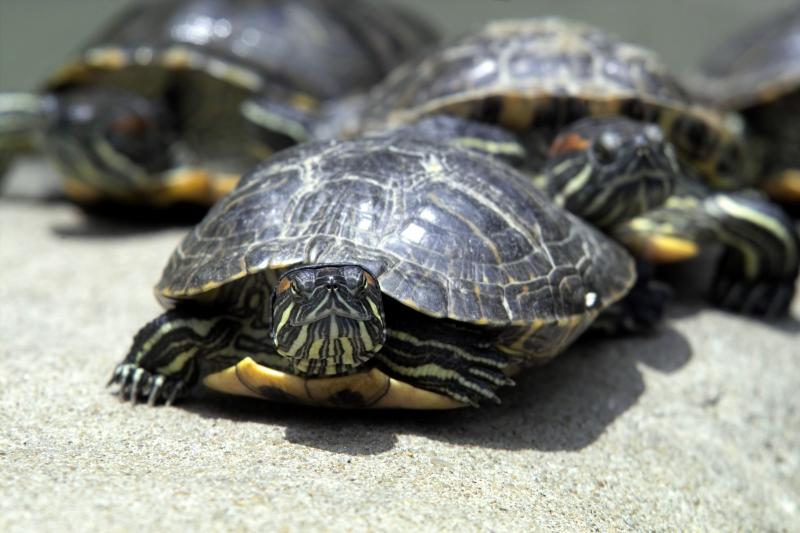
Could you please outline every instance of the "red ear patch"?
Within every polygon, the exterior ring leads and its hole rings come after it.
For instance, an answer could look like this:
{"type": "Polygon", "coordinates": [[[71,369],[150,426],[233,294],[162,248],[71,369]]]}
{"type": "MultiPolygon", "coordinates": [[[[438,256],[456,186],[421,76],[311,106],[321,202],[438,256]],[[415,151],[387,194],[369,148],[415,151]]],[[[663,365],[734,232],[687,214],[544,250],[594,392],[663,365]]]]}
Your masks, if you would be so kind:
{"type": "Polygon", "coordinates": [[[549,150],[549,155],[553,156],[576,151],[582,151],[588,148],[591,142],[577,133],[569,133],[569,134],[558,136],[552,144],[549,150]]]}
{"type": "Polygon", "coordinates": [[[130,114],[115,120],[111,124],[111,128],[116,132],[121,134],[136,135],[142,134],[147,128],[147,124],[144,119],[136,115],[130,114]]]}
{"type": "Polygon", "coordinates": [[[290,288],[291,284],[291,280],[287,277],[283,277],[280,281],[278,286],[277,289],[277,294],[281,294],[283,293],[290,288]]]}

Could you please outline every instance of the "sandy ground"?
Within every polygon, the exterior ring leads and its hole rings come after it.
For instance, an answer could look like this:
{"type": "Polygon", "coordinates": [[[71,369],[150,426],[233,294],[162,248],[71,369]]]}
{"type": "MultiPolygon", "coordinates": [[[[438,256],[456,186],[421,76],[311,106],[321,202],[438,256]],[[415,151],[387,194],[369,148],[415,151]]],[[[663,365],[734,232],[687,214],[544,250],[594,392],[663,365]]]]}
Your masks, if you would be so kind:
{"type": "Polygon", "coordinates": [[[673,305],[663,329],[647,337],[581,343],[547,366],[523,375],[515,388],[504,391],[502,406],[442,413],[338,412],[282,406],[260,401],[209,396],[168,408],[131,407],[110,394],[103,385],[137,329],[159,311],[150,289],[185,227],[142,226],[90,218],[41,187],[54,178],[40,163],[18,166],[0,207],[0,531],[128,530],[200,527],[211,530],[302,529],[595,530],[797,531],[800,523],[800,348],[800,301],[795,301],[794,318],[770,326],[683,301],[673,305]]]}

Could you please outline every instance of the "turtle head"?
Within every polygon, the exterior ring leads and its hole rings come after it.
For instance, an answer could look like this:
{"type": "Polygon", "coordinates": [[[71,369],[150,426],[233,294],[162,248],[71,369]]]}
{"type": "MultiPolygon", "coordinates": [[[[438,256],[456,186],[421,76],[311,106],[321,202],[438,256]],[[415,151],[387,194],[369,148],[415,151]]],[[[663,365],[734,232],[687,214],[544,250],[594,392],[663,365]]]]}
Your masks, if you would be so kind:
{"type": "Polygon", "coordinates": [[[672,194],[680,171],[674,150],[657,125],[633,121],[628,118],[585,118],[563,130],[552,143],[544,170],[544,178],[548,194],[561,206],[600,227],[609,227],[660,205],[672,194]]]}
{"type": "Polygon", "coordinates": [[[294,370],[301,374],[322,376],[346,373],[370,359],[383,345],[386,334],[381,291],[376,277],[366,270],[356,265],[321,265],[298,268],[290,271],[281,277],[272,294],[272,337],[278,353],[292,361],[294,370]]]}
{"type": "Polygon", "coordinates": [[[46,134],[46,142],[68,179],[81,190],[91,190],[99,194],[125,197],[158,186],[165,172],[174,166],[172,154],[177,135],[175,120],[164,104],[127,91],[109,88],[98,88],[68,91],[58,94],[54,101],[54,110],[46,134]]]}

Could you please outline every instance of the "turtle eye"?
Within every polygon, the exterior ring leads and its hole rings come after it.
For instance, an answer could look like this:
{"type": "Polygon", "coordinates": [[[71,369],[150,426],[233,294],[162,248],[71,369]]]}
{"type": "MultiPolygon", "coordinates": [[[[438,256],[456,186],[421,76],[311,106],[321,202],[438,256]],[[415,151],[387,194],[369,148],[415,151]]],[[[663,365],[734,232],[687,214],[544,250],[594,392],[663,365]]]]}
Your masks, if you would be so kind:
{"type": "Polygon", "coordinates": [[[307,271],[299,271],[295,275],[290,277],[290,284],[289,288],[292,295],[296,297],[300,297],[304,298],[309,296],[314,290],[315,282],[314,274],[307,271]]]}
{"type": "Polygon", "coordinates": [[[296,280],[292,280],[290,283],[290,291],[292,295],[296,297],[300,297],[302,295],[302,291],[299,285],[296,280]]]}
{"type": "Polygon", "coordinates": [[[620,136],[612,132],[603,132],[593,144],[592,149],[596,160],[603,165],[611,164],[616,158],[616,153],[621,144],[620,136]]]}
{"type": "Polygon", "coordinates": [[[355,267],[347,267],[342,269],[341,273],[345,281],[348,288],[355,293],[359,292],[365,288],[367,284],[367,279],[363,269],[355,267]]]}

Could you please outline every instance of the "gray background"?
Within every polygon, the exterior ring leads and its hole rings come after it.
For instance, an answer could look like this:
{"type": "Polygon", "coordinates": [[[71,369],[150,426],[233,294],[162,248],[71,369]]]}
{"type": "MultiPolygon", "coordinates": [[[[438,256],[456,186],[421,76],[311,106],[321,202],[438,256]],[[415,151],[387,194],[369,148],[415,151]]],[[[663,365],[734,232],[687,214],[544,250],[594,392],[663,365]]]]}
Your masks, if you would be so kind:
{"type": "MultiPolygon", "coordinates": [[[[684,69],[693,65],[707,47],[714,44],[747,21],[793,3],[789,0],[582,0],[405,0],[404,4],[426,14],[448,33],[457,33],[488,18],[534,16],[557,14],[596,23],[624,37],[649,46],[661,52],[666,61],[677,69],[684,69]]],[[[0,0],[0,90],[24,90],[32,87],[56,67],[78,47],[86,35],[128,2],[124,0],[0,0]]]]}
{"type": "MultiPolygon", "coordinates": [[[[283,530],[518,531],[797,531],[800,520],[800,365],[798,361],[800,298],[794,301],[793,317],[770,325],[711,309],[681,290],[660,330],[648,336],[579,343],[544,367],[526,372],[515,387],[501,392],[503,405],[441,413],[333,412],[229,398],[197,398],[172,408],[131,407],[116,400],[103,385],[139,327],[160,313],[150,288],[187,227],[144,226],[92,218],[60,199],[55,174],[39,160],[16,166],[0,208],[0,531],[283,530]]],[[[452,32],[486,17],[555,12],[591,20],[656,48],[678,69],[693,64],[699,49],[746,20],[789,1],[619,1],[475,1],[412,2],[452,32]]],[[[114,0],[78,1],[0,0],[0,89],[28,89],[67,56],[90,30],[122,3],[114,0]]]]}

